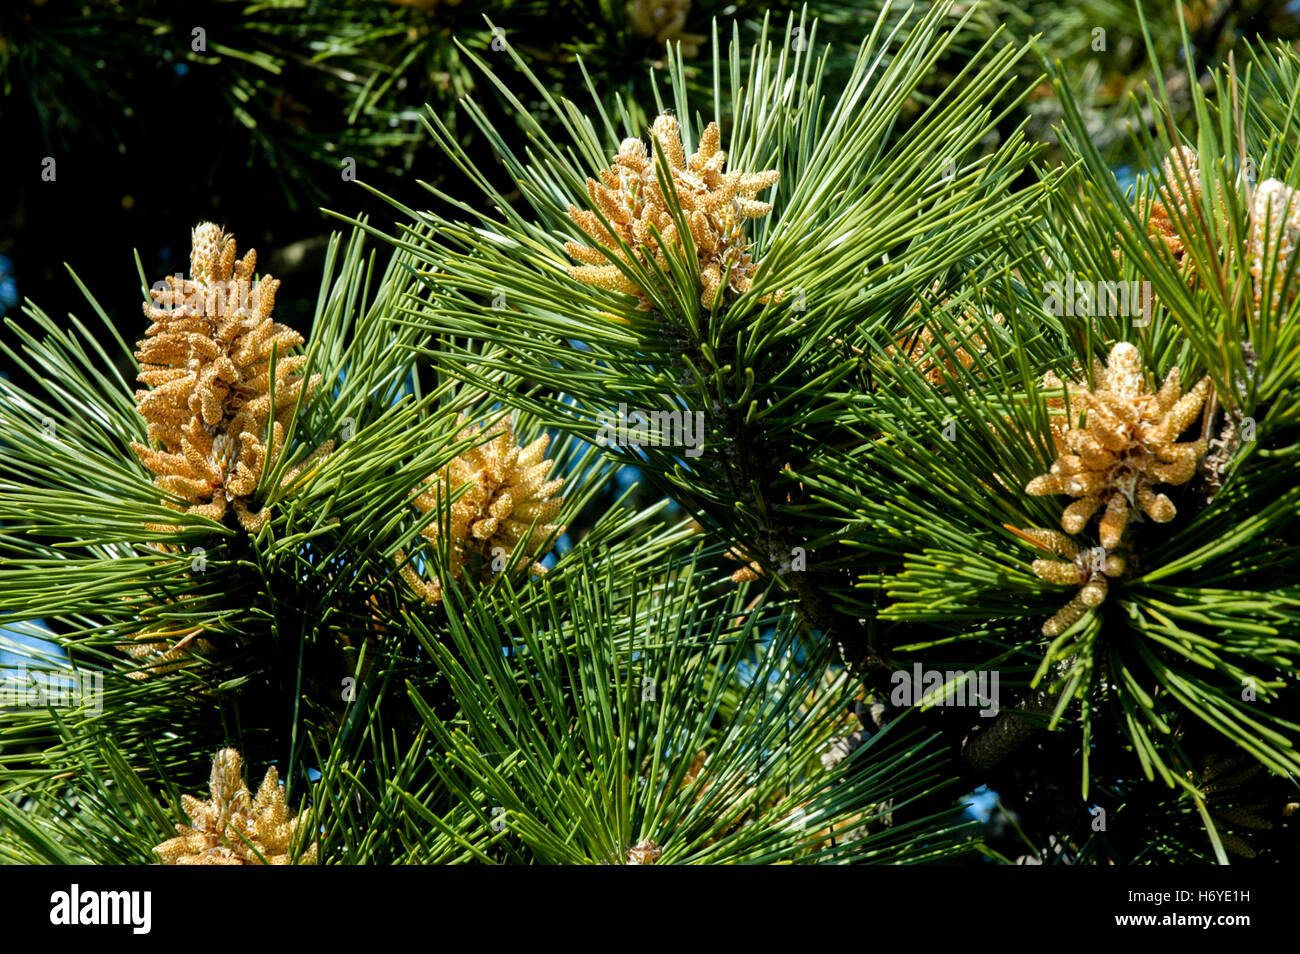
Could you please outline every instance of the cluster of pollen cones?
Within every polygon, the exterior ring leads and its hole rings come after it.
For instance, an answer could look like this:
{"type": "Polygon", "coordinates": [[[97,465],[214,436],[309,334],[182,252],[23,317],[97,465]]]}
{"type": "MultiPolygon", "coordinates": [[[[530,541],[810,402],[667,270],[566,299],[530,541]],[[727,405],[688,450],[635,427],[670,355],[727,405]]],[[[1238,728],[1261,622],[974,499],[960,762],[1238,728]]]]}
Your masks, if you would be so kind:
{"type": "Polygon", "coordinates": [[[659,180],[658,167],[672,185],[695,249],[693,269],[701,287],[700,302],[708,310],[722,302],[725,291],[735,296],[749,289],[756,272],[743,222],[768,215],[773,207],[755,196],[777,182],[778,172],[723,172],[727,154],[720,149],[720,134],[716,122],[706,126],[695,153],[687,156],[677,118],[665,113],[653,122],[650,133],[662,154],[666,167],[641,139],[624,139],[612,166],[600,171],[600,181],[587,179],[588,196],[598,212],[570,206],[569,215],[591,244],[569,241],[564,248],[580,265],[569,268],[570,276],[584,283],[637,296],[642,310],[651,309],[650,292],[634,276],[659,269],[670,272],[666,249],[682,257],[686,248],[659,180]]]}
{"type": "MultiPolygon", "coordinates": [[[[283,451],[285,437],[301,396],[319,384],[319,374],[305,380],[300,373],[307,358],[289,353],[304,342],[300,334],[270,317],[279,281],[267,275],[253,282],[256,257],[254,249],[238,260],[234,238],[210,222],[194,229],[190,279],[172,275],[150,292],[154,302],[143,307],[151,322],[138,346],[139,380],[149,388],[136,392],[137,409],[145,419],[152,446],[133,441],[133,450],[155,477],[156,485],[186,501],[177,508],[220,521],[230,509],[249,532],[260,530],[269,513],[254,508],[253,502],[262,474],[283,451]]],[[[316,449],[314,459],[331,452],[332,441],[316,449]]],[[[285,476],[285,485],[294,481],[304,464],[285,476]]]]}

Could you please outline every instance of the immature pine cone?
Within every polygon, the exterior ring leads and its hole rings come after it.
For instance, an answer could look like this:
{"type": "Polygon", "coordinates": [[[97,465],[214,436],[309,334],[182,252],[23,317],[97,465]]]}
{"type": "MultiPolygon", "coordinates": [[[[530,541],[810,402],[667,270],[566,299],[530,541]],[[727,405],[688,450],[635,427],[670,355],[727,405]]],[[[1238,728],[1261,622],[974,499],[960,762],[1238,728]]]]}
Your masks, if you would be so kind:
{"type": "MultiPolygon", "coordinates": [[[[721,301],[725,286],[735,296],[750,288],[756,270],[742,222],[768,215],[773,206],[754,197],[777,182],[778,172],[722,172],[726,154],[721,151],[718,124],[709,123],[693,156],[686,156],[677,119],[666,113],[654,120],[651,130],[667,161],[667,172],[692,235],[698,259],[694,266],[702,288],[701,303],[709,310],[721,301]]],[[[587,179],[587,193],[617,234],[617,238],[604,226],[595,212],[570,206],[568,215],[591,240],[591,246],[571,241],[564,247],[581,265],[568,268],[570,276],[585,283],[638,296],[642,311],[652,308],[647,292],[611,262],[615,260],[648,268],[651,260],[666,271],[670,270],[664,247],[682,251],[682,243],[657,178],[655,156],[640,139],[624,139],[612,166],[599,172],[601,181],[587,179]],[[631,257],[619,246],[619,238],[630,248],[631,257]],[[658,229],[660,240],[656,240],[650,228],[658,229]]]]}
{"type": "MultiPolygon", "coordinates": [[[[182,794],[182,805],[190,819],[190,825],[176,825],[178,835],[153,849],[163,865],[287,865],[291,863],[290,846],[297,827],[310,825],[308,811],[291,818],[274,766],[269,768],[255,798],[251,796],[243,778],[243,763],[240,754],[233,747],[218,751],[213,761],[210,783],[210,798],[207,802],[182,794]]],[[[299,857],[297,865],[316,864],[317,847],[314,840],[299,857]]]]}

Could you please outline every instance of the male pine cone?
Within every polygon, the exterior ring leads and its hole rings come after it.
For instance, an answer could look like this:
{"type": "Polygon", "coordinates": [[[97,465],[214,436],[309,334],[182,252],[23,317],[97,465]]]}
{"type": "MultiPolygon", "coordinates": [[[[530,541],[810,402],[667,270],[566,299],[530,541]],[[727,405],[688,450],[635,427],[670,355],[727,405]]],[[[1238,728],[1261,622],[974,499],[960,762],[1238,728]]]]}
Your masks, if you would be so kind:
{"type": "MultiPolygon", "coordinates": [[[[487,431],[490,439],[458,455],[445,468],[425,480],[416,492],[412,503],[421,514],[437,513],[436,518],[420,530],[432,553],[438,552],[439,537],[448,537],[449,577],[461,579],[468,564],[508,571],[540,556],[544,546],[566,529],[554,523],[565,499],[556,495],[564,481],[548,477],[555,461],[545,458],[550,436],[544,435],[523,447],[517,445],[509,419],[501,419],[487,431]]],[[[400,550],[397,555],[403,577],[428,603],[438,602],[442,596],[442,583],[435,573],[425,580],[407,560],[407,555],[400,550]]],[[[460,430],[457,440],[479,439],[483,434],[473,425],[460,430]]],[[[533,563],[530,570],[538,576],[546,571],[540,563],[533,563]]]]}
{"type": "MultiPolygon", "coordinates": [[[[1035,559],[1032,571],[1041,579],[1057,584],[1081,586],[1076,595],[1041,627],[1044,635],[1054,638],[1107,598],[1109,578],[1123,576],[1126,561],[1112,552],[1123,544],[1133,511],[1138,508],[1155,523],[1168,523],[1177,511],[1169,497],[1152,489],[1158,484],[1181,485],[1190,480],[1208,448],[1205,437],[1181,444],[1176,440],[1202,411],[1211,387],[1207,376],[1184,395],[1178,368],[1172,367],[1158,393],[1148,391],[1138,350],[1123,341],[1112,348],[1105,366],[1094,362],[1094,387],[1072,382],[1067,385],[1072,405],[1070,414],[1087,413],[1083,427],[1066,418],[1052,423],[1052,436],[1058,455],[1049,472],[1034,478],[1024,488],[1029,495],[1065,494],[1075,498],[1062,512],[1061,527],[1069,534],[1080,534],[1100,509],[1099,548],[1084,550],[1056,530],[1007,528],[1062,560],[1035,559]]],[[[1063,383],[1049,371],[1043,386],[1056,389],[1063,383]]],[[[1054,397],[1050,404],[1064,404],[1054,397]]]]}
{"type": "MultiPolygon", "coordinates": [[[[179,835],[153,848],[163,865],[287,865],[292,863],[291,844],[298,829],[309,825],[307,812],[291,817],[274,766],[269,768],[255,797],[251,795],[243,779],[243,761],[237,749],[228,748],[218,751],[213,760],[210,782],[210,800],[203,801],[188,795],[181,795],[182,805],[190,820],[190,825],[176,825],[179,835]]],[[[316,864],[317,846],[314,840],[297,859],[297,864],[316,864]]]]}
{"type": "MultiPolygon", "coordinates": [[[[772,212],[771,204],[757,200],[757,193],[776,184],[780,174],[771,170],[757,173],[723,172],[727,154],[720,149],[720,129],[712,121],[703,132],[696,152],[687,157],[677,119],[665,112],[654,121],[650,130],[667,163],[662,172],[671,184],[695,248],[694,273],[700,283],[702,307],[711,309],[721,302],[725,289],[737,296],[750,288],[756,270],[743,220],[760,218],[772,212]]],[[[570,206],[569,216],[593,244],[570,241],[564,246],[571,257],[584,264],[568,268],[570,276],[583,283],[638,296],[641,310],[651,309],[650,292],[625,274],[654,274],[654,266],[671,275],[666,249],[681,255],[685,246],[658,178],[656,154],[637,138],[624,139],[612,166],[599,172],[600,180],[587,179],[588,196],[600,213],[570,206]]]]}
{"type": "MultiPolygon", "coordinates": [[[[1025,488],[1029,495],[1065,494],[1077,498],[1063,510],[1061,526],[1068,534],[1080,533],[1097,511],[1102,510],[1099,532],[1102,547],[1109,551],[1118,547],[1135,506],[1156,523],[1168,523],[1177,513],[1169,497],[1152,489],[1158,484],[1181,485],[1191,479],[1208,446],[1205,438],[1178,444],[1177,439],[1202,410],[1211,387],[1208,376],[1183,395],[1177,366],[1171,369],[1161,389],[1154,394],[1147,391],[1137,348],[1123,341],[1112,348],[1106,366],[1096,365],[1092,390],[1081,384],[1068,385],[1074,409],[1086,410],[1086,424],[1078,428],[1065,421],[1052,427],[1058,456],[1049,473],[1033,478],[1025,488]]],[[[1044,386],[1060,387],[1059,379],[1049,373],[1044,386]]]]}
{"type": "MultiPolygon", "coordinates": [[[[150,290],[155,304],[145,304],[144,313],[153,320],[135,354],[140,364],[139,380],[151,389],[136,391],[137,410],[148,422],[148,436],[162,446],[159,450],[134,441],[131,446],[158,486],[186,500],[186,506],[167,505],[215,520],[222,520],[230,508],[250,533],[259,530],[270,514],[252,509],[253,499],[263,472],[282,453],[286,432],[305,388],[308,395],[321,380],[318,374],[305,381],[300,372],[308,358],[287,353],[303,343],[302,335],[270,318],[279,281],[267,275],[254,285],[255,249],[237,261],[235,239],[213,223],[203,223],[192,231],[191,279],[167,275],[166,287],[150,290]]],[[[311,459],[330,453],[332,441],[316,449],[311,459]]],[[[286,486],[301,472],[301,465],[285,477],[286,486]]]]}

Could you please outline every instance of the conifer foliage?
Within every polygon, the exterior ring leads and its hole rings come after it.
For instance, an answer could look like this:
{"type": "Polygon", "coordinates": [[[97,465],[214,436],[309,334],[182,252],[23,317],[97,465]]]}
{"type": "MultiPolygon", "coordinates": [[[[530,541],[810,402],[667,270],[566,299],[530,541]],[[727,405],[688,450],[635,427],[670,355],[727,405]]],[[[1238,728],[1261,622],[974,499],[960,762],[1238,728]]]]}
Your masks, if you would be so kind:
{"type": "Polygon", "coordinates": [[[58,643],[72,671],[102,679],[99,711],[15,704],[0,715],[0,859],[25,861],[207,864],[1153,862],[1277,860],[1293,849],[1300,710],[1293,681],[1300,650],[1300,482],[1296,478],[1300,377],[1300,118],[1283,100],[1300,80],[1300,57],[1285,44],[1242,43],[1224,65],[1185,63],[1189,105],[1175,106],[1162,78],[1130,107],[1143,174],[1123,188],[1064,69],[985,21],[985,6],[942,2],[904,13],[885,6],[846,63],[821,44],[813,18],[767,19],[756,36],[690,33],[687,4],[630,4],[631,29],[669,45],[641,101],[607,96],[593,79],[561,96],[526,48],[456,49],[458,60],[513,110],[509,134],[485,99],[468,96],[455,123],[435,104],[424,117],[434,184],[381,197],[399,218],[391,230],[336,206],[351,232],[332,241],[308,336],[273,320],[275,300],[310,294],[262,274],[218,224],[193,224],[190,274],[141,291],[149,326],[119,329],[86,294],[104,332],[27,307],[4,352],[36,384],[0,380],[0,613],[58,643]],[[980,785],[998,792],[1019,841],[994,844],[962,810],[980,785]],[[1059,111],[1058,157],[1029,132],[1042,68],[1059,111]],[[500,167],[476,162],[475,137],[493,143],[500,167]],[[660,499],[625,487],[629,466],[660,499]],[[935,89],[936,63],[962,63],[935,89]]]}

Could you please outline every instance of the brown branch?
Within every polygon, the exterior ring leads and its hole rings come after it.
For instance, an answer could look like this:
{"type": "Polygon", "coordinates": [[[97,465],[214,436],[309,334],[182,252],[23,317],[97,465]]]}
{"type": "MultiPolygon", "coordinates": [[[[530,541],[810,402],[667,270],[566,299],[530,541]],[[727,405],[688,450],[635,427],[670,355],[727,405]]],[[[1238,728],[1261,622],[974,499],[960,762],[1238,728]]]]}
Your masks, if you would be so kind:
{"type": "MultiPolygon", "coordinates": [[[[820,630],[834,641],[843,661],[852,673],[887,695],[889,667],[875,649],[869,621],[864,622],[835,608],[823,574],[808,570],[780,569],[778,554],[790,555],[803,542],[793,526],[782,518],[768,492],[776,486],[784,467],[773,464],[777,457],[767,452],[766,443],[753,425],[722,408],[720,404],[713,404],[708,411],[711,426],[723,432],[727,450],[721,456],[720,471],[730,493],[750,505],[759,522],[759,537],[749,555],[772,569],[773,562],[779,563],[775,574],[797,598],[800,615],[811,626],[820,630]]],[[[697,361],[709,361],[694,342],[690,342],[697,361]]],[[[722,367],[728,364],[727,357],[720,355],[715,359],[722,367]]]]}
{"type": "MultiPolygon", "coordinates": [[[[1002,762],[1026,740],[1045,727],[1043,722],[1033,717],[1051,712],[1059,700],[1060,691],[1059,682],[1031,693],[1018,709],[1006,709],[986,728],[967,736],[962,742],[961,757],[976,773],[985,774],[1002,762]]],[[[1069,667],[1068,662],[1056,666],[1056,675],[1063,678],[1069,667]]]]}

